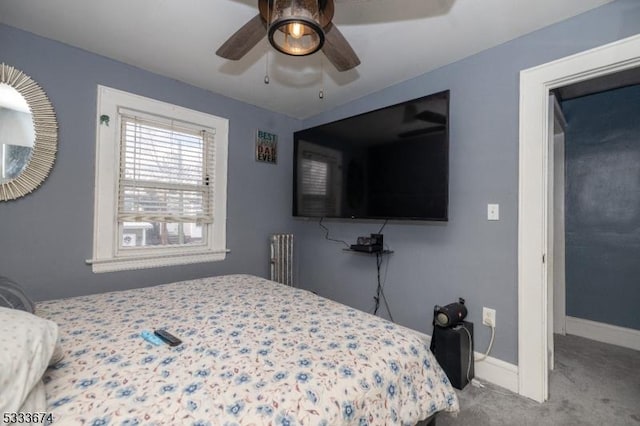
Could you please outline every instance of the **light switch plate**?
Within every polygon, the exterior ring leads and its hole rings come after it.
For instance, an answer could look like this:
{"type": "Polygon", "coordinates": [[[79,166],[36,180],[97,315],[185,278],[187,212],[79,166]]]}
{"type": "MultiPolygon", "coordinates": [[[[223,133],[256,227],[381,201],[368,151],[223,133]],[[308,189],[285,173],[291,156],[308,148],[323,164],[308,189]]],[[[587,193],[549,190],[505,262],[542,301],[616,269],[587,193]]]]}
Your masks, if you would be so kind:
{"type": "Polygon", "coordinates": [[[495,221],[499,220],[499,204],[488,204],[487,215],[487,219],[491,221],[495,221]]]}

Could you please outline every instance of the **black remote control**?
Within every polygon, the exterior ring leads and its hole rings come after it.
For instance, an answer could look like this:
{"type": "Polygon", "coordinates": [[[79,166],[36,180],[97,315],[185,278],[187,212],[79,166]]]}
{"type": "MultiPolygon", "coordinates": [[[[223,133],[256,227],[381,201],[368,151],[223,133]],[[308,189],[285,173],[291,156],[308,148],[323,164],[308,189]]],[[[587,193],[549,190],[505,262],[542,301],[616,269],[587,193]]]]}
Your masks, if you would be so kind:
{"type": "Polygon", "coordinates": [[[171,346],[176,346],[182,343],[182,341],[178,338],[171,334],[165,330],[159,329],[161,330],[155,330],[154,333],[156,335],[165,342],[171,346]]]}

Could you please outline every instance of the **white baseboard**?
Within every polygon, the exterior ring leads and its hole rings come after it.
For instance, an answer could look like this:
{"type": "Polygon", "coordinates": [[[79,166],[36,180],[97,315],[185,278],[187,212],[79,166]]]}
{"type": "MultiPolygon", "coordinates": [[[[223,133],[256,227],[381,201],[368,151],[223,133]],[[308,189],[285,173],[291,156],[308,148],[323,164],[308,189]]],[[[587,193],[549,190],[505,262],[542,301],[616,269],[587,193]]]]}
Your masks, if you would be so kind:
{"type": "MultiPolygon", "coordinates": [[[[493,357],[488,356],[482,361],[475,361],[474,367],[475,371],[475,376],[478,380],[488,382],[502,387],[515,393],[518,393],[518,366],[493,357]]],[[[413,331],[423,336],[430,341],[432,336],[412,330],[413,331]]],[[[477,358],[484,355],[474,351],[474,357],[477,358]]]]}
{"type": "MultiPolygon", "coordinates": [[[[515,393],[518,393],[518,367],[515,365],[492,357],[488,357],[482,361],[475,361],[475,376],[480,380],[484,380],[507,389],[515,393]]],[[[476,358],[480,355],[476,352],[476,358]]]]}
{"type": "Polygon", "coordinates": [[[597,341],[624,347],[640,351],[640,330],[631,329],[574,317],[566,316],[566,333],[586,338],[597,341]]]}

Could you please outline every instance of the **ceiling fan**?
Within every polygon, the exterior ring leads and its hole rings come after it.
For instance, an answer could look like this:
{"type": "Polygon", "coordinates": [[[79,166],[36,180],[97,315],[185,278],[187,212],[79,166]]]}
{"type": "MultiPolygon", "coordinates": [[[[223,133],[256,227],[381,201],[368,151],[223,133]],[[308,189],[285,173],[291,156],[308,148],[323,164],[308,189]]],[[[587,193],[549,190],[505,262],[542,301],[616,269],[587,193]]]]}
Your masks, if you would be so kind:
{"type": "Polygon", "coordinates": [[[218,56],[232,60],[239,60],[267,35],[272,46],[282,53],[294,56],[306,56],[321,50],[338,71],[347,71],[360,64],[359,58],[343,35],[332,22],[334,14],[334,0],[258,0],[259,14],[250,20],[231,36],[216,52],[218,56]]]}

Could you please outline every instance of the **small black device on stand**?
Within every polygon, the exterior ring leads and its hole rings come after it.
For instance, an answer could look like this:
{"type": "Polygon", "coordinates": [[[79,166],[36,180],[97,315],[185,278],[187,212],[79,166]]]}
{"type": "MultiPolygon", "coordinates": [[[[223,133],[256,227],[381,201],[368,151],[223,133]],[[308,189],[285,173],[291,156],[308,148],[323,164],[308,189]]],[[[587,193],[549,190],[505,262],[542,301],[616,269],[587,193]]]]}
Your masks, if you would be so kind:
{"type": "Polygon", "coordinates": [[[366,237],[362,236],[357,238],[357,244],[352,244],[350,247],[351,250],[372,253],[376,253],[384,251],[383,234],[371,234],[371,237],[366,237]]]}
{"type": "Polygon", "coordinates": [[[464,320],[467,314],[464,299],[460,298],[458,303],[452,303],[443,307],[438,305],[434,306],[433,332],[430,347],[436,359],[447,375],[453,387],[461,390],[474,378],[473,323],[464,320]]]}

